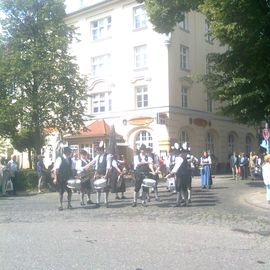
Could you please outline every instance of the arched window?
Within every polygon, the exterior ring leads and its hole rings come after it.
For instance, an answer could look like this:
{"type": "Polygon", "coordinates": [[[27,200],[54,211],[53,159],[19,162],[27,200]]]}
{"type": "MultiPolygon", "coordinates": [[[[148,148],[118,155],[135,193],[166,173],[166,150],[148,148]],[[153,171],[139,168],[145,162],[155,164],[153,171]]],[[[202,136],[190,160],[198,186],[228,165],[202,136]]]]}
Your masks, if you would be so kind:
{"type": "Polygon", "coordinates": [[[187,143],[187,147],[190,147],[190,141],[188,132],[184,131],[182,131],[180,135],[179,142],[180,140],[180,145],[181,145],[186,142],[187,143]]]}
{"type": "Polygon", "coordinates": [[[247,135],[246,138],[246,142],[245,140],[246,144],[245,149],[246,150],[246,154],[249,154],[251,152],[252,146],[252,139],[250,135],[247,135]]]}
{"type": "Polygon", "coordinates": [[[213,133],[212,135],[209,131],[206,136],[206,151],[209,151],[211,155],[212,154],[214,154],[215,153],[214,148],[215,150],[214,139],[213,133]]]}
{"type": "Polygon", "coordinates": [[[135,149],[139,149],[141,145],[141,144],[145,144],[147,146],[145,147],[153,148],[153,140],[151,135],[148,131],[144,130],[141,131],[136,135],[135,140],[135,149]]]}
{"type": "Polygon", "coordinates": [[[228,139],[228,148],[229,154],[231,154],[235,152],[235,136],[233,134],[229,134],[228,139]]]}

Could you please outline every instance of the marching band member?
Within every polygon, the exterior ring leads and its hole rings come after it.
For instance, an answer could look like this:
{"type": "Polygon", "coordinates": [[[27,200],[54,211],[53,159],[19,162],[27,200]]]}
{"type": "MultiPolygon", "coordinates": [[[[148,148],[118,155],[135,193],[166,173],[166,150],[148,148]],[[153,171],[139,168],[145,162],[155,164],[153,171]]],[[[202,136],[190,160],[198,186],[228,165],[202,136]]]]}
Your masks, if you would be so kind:
{"type": "Polygon", "coordinates": [[[172,175],[176,175],[176,181],[175,186],[177,194],[176,205],[174,206],[178,207],[181,206],[182,197],[184,201],[183,207],[188,205],[187,186],[190,176],[191,172],[190,167],[187,160],[187,151],[188,150],[184,149],[179,150],[175,149],[176,154],[175,163],[174,167],[173,168],[170,173],[166,176],[166,178],[170,177],[172,175]]]}
{"type": "Polygon", "coordinates": [[[55,164],[55,168],[54,173],[55,171],[54,184],[58,184],[59,194],[59,208],[58,208],[60,211],[63,210],[62,201],[63,203],[63,195],[66,190],[67,194],[68,205],[67,208],[72,209],[71,201],[72,193],[71,189],[67,187],[67,181],[72,178],[73,178],[72,163],[71,157],[72,151],[69,147],[64,147],[62,156],[60,156],[56,159],[55,164]]]}
{"type": "Polygon", "coordinates": [[[111,163],[111,169],[109,174],[110,176],[110,181],[111,193],[115,193],[116,195],[115,199],[125,199],[124,192],[126,191],[125,182],[123,177],[124,171],[124,167],[125,161],[124,161],[117,159],[117,155],[113,155],[111,163]],[[118,196],[118,192],[122,192],[122,196],[120,197],[118,196]]]}
{"type": "MultiPolygon", "coordinates": [[[[136,207],[137,206],[137,202],[138,192],[140,191],[142,184],[144,179],[149,177],[150,171],[154,176],[155,172],[153,166],[153,159],[149,156],[146,155],[146,147],[143,143],[140,148],[140,152],[136,155],[134,157],[135,180],[134,196],[134,200],[132,206],[132,207],[136,207]]],[[[147,189],[146,187],[142,187],[143,188],[142,199],[142,205],[146,207],[146,200],[145,202],[147,189]]]]}
{"type": "Polygon", "coordinates": [[[79,161],[76,162],[76,167],[75,167],[77,174],[77,176],[81,178],[81,199],[80,203],[82,207],[83,206],[85,205],[84,200],[84,196],[86,193],[87,197],[87,204],[93,204],[93,202],[91,200],[92,185],[91,182],[91,174],[92,173],[86,172],[90,170],[84,170],[84,168],[88,163],[89,165],[89,161],[87,158],[88,153],[84,150],[81,150],[80,153],[80,157],[79,161]]]}
{"type": "MultiPolygon", "coordinates": [[[[111,167],[111,155],[107,154],[105,151],[104,147],[104,143],[105,142],[101,141],[97,149],[98,153],[92,161],[87,164],[84,168],[84,170],[88,169],[91,166],[95,165],[95,179],[100,178],[104,178],[108,180],[108,174],[111,167]]],[[[108,181],[107,180],[107,185],[103,190],[105,194],[104,201],[106,207],[108,207],[109,186],[108,181]]],[[[100,205],[101,190],[97,190],[97,207],[101,206],[100,205]]]]}

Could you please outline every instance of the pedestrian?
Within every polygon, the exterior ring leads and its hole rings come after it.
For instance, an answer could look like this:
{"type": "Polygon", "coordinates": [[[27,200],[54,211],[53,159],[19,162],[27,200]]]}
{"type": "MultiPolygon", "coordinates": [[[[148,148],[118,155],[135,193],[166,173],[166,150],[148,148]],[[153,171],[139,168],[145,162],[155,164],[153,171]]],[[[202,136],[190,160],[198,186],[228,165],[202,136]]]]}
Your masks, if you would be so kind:
{"type": "Polygon", "coordinates": [[[6,182],[4,182],[4,172],[5,166],[4,161],[5,161],[4,157],[1,157],[0,162],[0,184],[2,188],[2,195],[5,195],[5,190],[6,182]]]}
{"type": "Polygon", "coordinates": [[[200,158],[201,174],[201,184],[203,189],[207,188],[210,189],[212,185],[211,169],[211,165],[212,163],[211,158],[207,151],[204,151],[202,157],[200,158]]]}
{"type": "Polygon", "coordinates": [[[270,203],[270,156],[268,153],[264,158],[264,163],[262,167],[263,180],[266,187],[266,199],[269,205],[270,203]]]}
{"type": "Polygon", "coordinates": [[[44,185],[46,181],[47,174],[47,170],[45,166],[43,161],[44,157],[43,155],[38,155],[38,159],[36,168],[37,170],[37,174],[39,179],[38,182],[38,193],[39,193],[43,192],[42,187],[44,187],[44,185]]]}
{"type": "Polygon", "coordinates": [[[72,151],[69,147],[64,147],[63,152],[63,154],[57,158],[55,162],[55,166],[54,170],[55,174],[54,183],[58,185],[59,197],[59,208],[58,208],[60,211],[63,210],[63,195],[66,190],[67,193],[67,199],[68,203],[67,207],[68,209],[72,209],[71,201],[72,195],[72,191],[71,189],[67,187],[67,182],[68,180],[73,178],[72,163],[71,157],[72,151]]]}
{"type": "Polygon", "coordinates": [[[244,153],[242,153],[239,161],[240,170],[241,174],[241,178],[242,180],[246,180],[248,177],[248,172],[249,160],[246,154],[244,153]]]}
{"type": "Polygon", "coordinates": [[[9,173],[9,176],[12,182],[13,186],[13,195],[16,195],[17,193],[17,186],[18,180],[19,166],[16,160],[16,155],[12,155],[10,160],[9,160],[7,164],[7,168],[9,173]]]}
{"type": "Polygon", "coordinates": [[[231,170],[232,172],[232,176],[234,180],[236,180],[237,174],[237,157],[234,151],[233,154],[231,154],[229,161],[231,170]]]}

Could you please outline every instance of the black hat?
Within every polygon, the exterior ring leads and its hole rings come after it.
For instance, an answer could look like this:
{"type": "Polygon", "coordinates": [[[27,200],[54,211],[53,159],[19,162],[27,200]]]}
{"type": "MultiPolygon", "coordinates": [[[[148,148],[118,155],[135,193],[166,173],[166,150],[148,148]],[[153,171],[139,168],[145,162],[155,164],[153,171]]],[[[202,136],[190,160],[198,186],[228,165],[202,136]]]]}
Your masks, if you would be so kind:
{"type": "Polygon", "coordinates": [[[82,150],[81,149],[80,154],[85,155],[87,155],[87,151],[86,150],[82,150]]]}
{"type": "Polygon", "coordinates": [[[140,150],[146,150],[147,149],[145,144],[143,144],[140,146],[140,150]]]}
{"type": "Polygon", "coordinates": [[[64,153],[71,153],[72,151],[70,147],[64,147],[63,150],[64,153]]]}

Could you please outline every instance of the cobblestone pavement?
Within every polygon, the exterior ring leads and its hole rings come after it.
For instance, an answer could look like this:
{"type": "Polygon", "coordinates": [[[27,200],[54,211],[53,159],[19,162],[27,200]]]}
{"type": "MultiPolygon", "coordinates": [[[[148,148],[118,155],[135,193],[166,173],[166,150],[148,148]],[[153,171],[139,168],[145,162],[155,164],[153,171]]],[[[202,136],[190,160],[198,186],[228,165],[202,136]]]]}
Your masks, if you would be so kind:
{"type": "MultiPolygon", "coordinates": [[[[183,269],[178,265],[185,263],[185,269],[270,269],[269,251],[270,223],[270,210],[265,201],[264,185],[262,181],[234,181],[228,176],[215,176],[212,190],[201,190],[198,177],[193,180],[192,203],[187,207],[173,207],[177,195],[167,191],[164,180],[160,182],[159,187],[161,202],[156,202],[152,193],[152,200],[144,208],[140,204],[135,208],[131,208],[133,191],[131,182],[128,186],[125,200],[115,200],[111,193],[109,208],[105,208],[103,203],[99,209],[92,205],[83,208],[79,204],[79,194],[73,194],[72,202],[74,209],[58,212],[57,207],[57,193],[31,194],[14,197],[0,197],[0,234],[3,245],[0,249],[0,256],[7,269],[95,269],[129,269],[136,270],[159,269],[183,269]],[[21,260],[21,264],[12,261],[14,257],[21,260]],[[29,259],[33,256],[37,256],[37,260],[29,259]],[[25,261],[24,255],[19,252],[26,252],[25,261]],[[68,268],[65,262],[71,266],[68,268]]],[[[95,193],[91,197],[95,201],[95,193]]]]}

